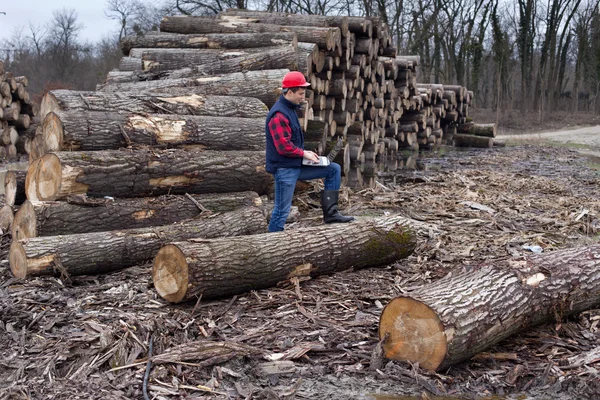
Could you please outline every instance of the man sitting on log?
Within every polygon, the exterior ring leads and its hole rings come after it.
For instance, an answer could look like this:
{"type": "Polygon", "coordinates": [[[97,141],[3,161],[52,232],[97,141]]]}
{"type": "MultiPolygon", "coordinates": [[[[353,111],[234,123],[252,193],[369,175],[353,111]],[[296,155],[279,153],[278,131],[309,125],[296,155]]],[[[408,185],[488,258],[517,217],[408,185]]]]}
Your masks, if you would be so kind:
{"type": "Polygon", "coordinates": [[[274,207],[268,228],[270,232],[283,231],[286,219],[290,211],[295,187],[297,180],[307,180],[325,178],[321,201],[325,223],[343,223],[351,221],[355,218],[341,215],[338,211],[337,207],[341,176],[341,169],[338,164],[332,162],[326,166],[303,166],[302,160],[306,159],[318,163],[320,158],[315,152],[304,150],[304,135],[296,112],[305,96],[305,88],[310,86],[301,72],[294,71],[288,73],[283,77],[282,84],[283,93],[267,115],[265,128],[266,140],[266,171],[274,175],[275,183],[275,196],[274,207]]]}

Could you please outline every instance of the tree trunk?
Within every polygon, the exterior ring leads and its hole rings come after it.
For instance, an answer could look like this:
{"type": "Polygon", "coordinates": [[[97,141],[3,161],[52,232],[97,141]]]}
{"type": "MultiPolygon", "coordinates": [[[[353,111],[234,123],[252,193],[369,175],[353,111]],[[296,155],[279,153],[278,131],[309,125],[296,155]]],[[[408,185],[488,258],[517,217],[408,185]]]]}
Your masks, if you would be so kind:
{"type": "Polygon", "coordinates": [[[490,137],[490,138],[486,137],[478,136],[467,134],[454,134],[453,137],[454,146],[459,147],[489,148],[493,146],[494,139],[490,137]]]}
{"type": "Polygon", "coordinates": [[[86,194],[92,197],[145,197],[166,194],[205,193],[218,193],[242,191],[255,191],[261,195],[266,193],[272,183],[272,176],[264,170],[264,151],[205,151],[174,149],[160,151],[154,150],[137,150],[49,153],[31,163],[28,170],[25,187],[28,200],[34,201],[62,200],[71,195],[86,194]]]}
{"type": "Polygon", "coordinates": [[[415,235],[404,226],[409,220],[399,217],[380,220],[366,220],[349,224],[303,228],[288,232],[269,233],[224,240],[209,240],[174,243],[162,247],[154,259],[153,272],[154,285],[160,296],[171,302],[194,299],[201,295],[203,299],[232,295],[273,286],[292,277],[330,274],[350,268],[359,268],[383,266],[410,255],[415,247],[415,235]]]}
{"type": "Polygon", "coordinates": [[[239,17],[243,21],[248,19],[252,22],[256,22],[264,24],[270,24],[286,26],[302,26],[325,27],[339,27],[343,37],[347,36],[348,32],[348,17],[342,16],[331,16],[295,14],[279,12],[271,12],[251,11],[244,9],[228,9],[219,13],[219,17],[224,16],[230,17],[235,16],[239,17]]]}
{"type": "Polygon", "coordinates": [[[130,83],[112,83],[99,86],[99,90],[106,92],[128,92],[169,94],[175,96],[208,95],[254,97],[260,100],[270,108],[279,98],[278,88],[280,88],[283,76],[290,70],[286,69],[272,70],[252,71],[205,77],[201,76],[193,78],[170,79],[130,83]]]}
{"type": "Polygon", "coordinates": [[[261,150],[265,149],[264,126],[264,118],[240,118],[182,115],[160,114],[124,114],[116,112],[65,111],[46,114],[43,125],[43,134],[49,151],[72,150],[100,150],[117,149],[130,146],[185,146],[213,150],[261,150]]]}
{"type": "Polygon", "coordinates": [[[155,94],[135,92],[110,92],[59,90],[48,92],[42,99],[40,117],[42,121],[49,112],[78,110],[85,111],[104,111],[138,113],[170,113],[182,115],[212,116],[246,118],[265,118],[269,109],[258,99],[251,97],[201,95],[193,94],[181,96],[167,93],[161,94],[155,94]]]}
{"type": "Polygon", "coordinates": [[[14,214],[11,206],[7,205],[0,206],[0,229],[1,235],[9,231],[13,223],[14,218],[14,214]]]}
{"type": "Polygon", "coordinates": [[[134,35],[128,36],[121,40],[121,48],[124,55],[128,56],[132,48],[186,48],[209,49],[240,49],[245,48],[268,47],[282,45],[288,43],[292,44],[297,43],[296,35],[292,32],[245,33],[239,33],[235,35],[227,34],[183,34],[159,32],[149,32],[142,36],[134,35]]]}
{"type": "Polygon", "coordinates": [[[279,69],[297,70],[297,49],[291,46],[281,46],[274,49],[266,49],[263,51],[230,59],[221,60],[205,64],[168,71],[153,71],[137,73],[131,73],[135,76],[134,80],[174,79],[211,75],[248,71],[279,69]]]}
{"type": "Polygon", "coordinates": [[[25,185],[26,171],[7,171],[5,175],[4,184],[5,204],[6,204],[12,207],[16,205],[20,205],[26,200],[25,189],[25,185]]]}
{"type": "MultiPolygon", "coordinates": [[[[292,46],[289,41],[286,46],[262,47],[242,49],[178,49],[168,48],[164,49],[142,48],[135,48],[131,50],[129,58],[140,59],[141,61],[134,70],[145,71],[154,71],[158,72],[168,70],[177,70],[186,68],[195,65],[199,66],[207,64],[218,63],[228,60],[247,60],[254,55],[259,54],[274,54],[284,49],[288,52],[297,52],[297,46],[292,46]]],[[[284,63],[281,67],[289,67],[293,65],[284,63]]]]}
{"type": "Polygon", "coordinates": [[[473,135],[485,137],[489,137],[493,138],[496,137],[497,131],[495,123],[484,124],[470,123],[462,124],[457,126],[457,133],[465,133],[473,135]]]}
{"type": "Polygon", "coordinates": [[[167,195],[158,197],[144,198],[119,199],[89,198],[85,196],[71,196],[66,201],[44,202],[35,202],[25,201],[16,213],[12,231],[13,241],[32,237],[86,233],[165,225],[196,217],[205,212],[221,213],[252,205],[259,206],[263,203],[256,192],[233,192],[224,194],[167,195]]]}
{"type": "Polygon", "coordinates": [[[409,294],[392,300],[385,308],[381,315],[379,333],[381,339],[386,338],[383,345],[386,357],[394,359],[418,362],[420,366],[432,370],[444,370],[454,363],[467,359],[517,332],[522,329],[595,307],[600,304],[600,245],[584,248],[562,250],[528,258],[524,261],[514,261],[498,266],[485,266],[478,271],[450,276],[420,288],[409,294]]]}
{"type": "Polygon", "coordinates": [[[248,235],[266,231],[267,227],[266,220],[262,212],[256,207],[249,207],[236,211],[218,215],[212,218],[206,218],[168,225],[136,229],[31,238],[23,241],[13,241],[9,251],[10,268],[15,277],[22,278],[29,276],[49,275],[54,273],[72,275],[83,275],[109,272],[144,263],[150,260],[166,241],[176,241],[197,238],[212,238],[226,236],[248,235]]]}
{"type": "Polygon", "coordinates": [[[160,32],[166,32],[190,34],[227,33],[255,33],[278,32],[294,32],[297,36],[298,42],[316,43],[321,48],[328,50],[332,50],[341,38],[341,33],[339,28],[295,26],[286,26],[267,24],[249,23],[240,18],[223,16],[222,19],[217,19],[208,17],[186,16],[166,16],[161,21],[160,32]]]}

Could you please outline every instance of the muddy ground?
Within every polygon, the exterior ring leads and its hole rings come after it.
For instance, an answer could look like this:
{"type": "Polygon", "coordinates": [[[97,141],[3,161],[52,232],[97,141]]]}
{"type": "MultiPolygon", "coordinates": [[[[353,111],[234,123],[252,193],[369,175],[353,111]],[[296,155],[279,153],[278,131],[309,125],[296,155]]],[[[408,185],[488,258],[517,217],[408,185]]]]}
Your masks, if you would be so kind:
{"type": "MultiPolygon", "coordinates": [[[[11,278],[4,252],[0,277],[0,399],[142,399],[146,370],[149,399],[390,399],[394,396],[476,398],[499,396],[510,398],[597,398],[600,388],[600,308],[570,318],[527,329],[479,355],[437,374],[407,363],[380,359],[376,353],[378,316],[391,298],[441,278],[449,272],[475,269],[494,260],[527,256],[534,245],[546,251],[598,243],[600,232],[600,163],[575,149],[542,143],[509,143],[504,147],[481,150],[445,148],[421,155],[402,154],[400,158],[386,164],[389,169],[363,168],[360,181],[373,187],[344,188],[342,207],[347,215],[370,216],[400,214],[438,226],[439,232],[420,232],[418,247],[412,256],[384,268],[352,271],[295,283],[282,282],[281,286],[214,301],[201,301],[197,304],[170,305],[153,290],[149,264],[108,275],[65,278],[36,278],[24,281],[11,278]],[[146,364],[151,337],[153,355],[165,354],[169,362],[146,364]],[[266,362],[272,354],[285,354],[276,371],[266,362]],[[588,362],[575,365],[573,360],[590,355],[588,362]],[[178,362],[173,362],[176,350],[184,351],[178,362]],[[489,207],[492,211],[468,206],[475,203],[489,207]]],[[[318,187],[297,197],[300,219],[288,228],[320,224],[317,196],[318,187]]],[[[6,253],[10,238],[3,236],[2,249],[6,253]]]]}

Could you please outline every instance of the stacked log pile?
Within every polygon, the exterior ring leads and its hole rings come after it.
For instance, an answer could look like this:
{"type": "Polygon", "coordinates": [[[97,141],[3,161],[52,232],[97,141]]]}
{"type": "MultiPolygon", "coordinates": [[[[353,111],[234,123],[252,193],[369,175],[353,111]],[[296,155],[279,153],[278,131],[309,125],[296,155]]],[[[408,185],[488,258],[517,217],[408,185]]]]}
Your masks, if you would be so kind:
{"type": "Polygon", "coordinates": [[[160,33],[125,38],[122,43],[124,57],[119,71],[113,71],[98,89],[104,92],[167,92],[182,94],[182,86],[192,93],[242,95],[257,97],[270,107],[277,99],[280,79],[288,70],[300,70],[311,84],[307,94],[302,120],[306,133],[306,147],[324,154],[341,137],[346,143],[336,161],[343,163],[347,173],[351,160],[362,162],[375,160],[405,148],[415,150],[437,146],[450,137],[457,124],[466,122],[472,95],[465,87],[448,85],[419,85],[416,79],[419,56],[398,56],[385,25],[376,17],[343,17],[274,13],[229,9],[214,17],[171,16],[163,18],[160,33]],[[235,94],[230,92],[230,82],[236,82],[235,94]]]}
{"type": "Polygon", "coordinates": [[[12,73],[5,70],[4,63],[0,60],[0,160],[17,161],[20,154],[28,154],[31,144],[36,132],[37,124],[37,116],[39,109],[37,105],[31,98],[27,90],[28,80],[26,76],[16,76],[12,73]]]}

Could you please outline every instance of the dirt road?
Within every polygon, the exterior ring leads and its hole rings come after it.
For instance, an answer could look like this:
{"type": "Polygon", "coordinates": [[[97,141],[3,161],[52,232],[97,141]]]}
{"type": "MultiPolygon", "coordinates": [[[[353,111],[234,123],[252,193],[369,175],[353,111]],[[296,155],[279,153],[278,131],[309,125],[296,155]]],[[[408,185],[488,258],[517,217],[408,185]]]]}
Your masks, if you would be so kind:
{"type": "Polygon", "coordinates": [[[528,134],[502,135],[498,136],[497,139],[509,142],[522,140],[534,142],[543,141],[548,141],[565,144],[582,145],[576,149],[585,154],[600,156],[600,125],[568,130],[551,131],[528,134]]]}

